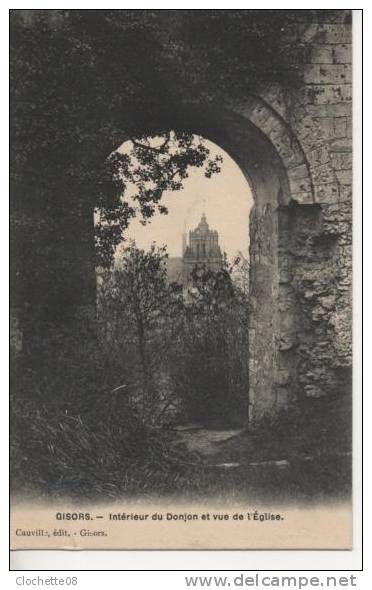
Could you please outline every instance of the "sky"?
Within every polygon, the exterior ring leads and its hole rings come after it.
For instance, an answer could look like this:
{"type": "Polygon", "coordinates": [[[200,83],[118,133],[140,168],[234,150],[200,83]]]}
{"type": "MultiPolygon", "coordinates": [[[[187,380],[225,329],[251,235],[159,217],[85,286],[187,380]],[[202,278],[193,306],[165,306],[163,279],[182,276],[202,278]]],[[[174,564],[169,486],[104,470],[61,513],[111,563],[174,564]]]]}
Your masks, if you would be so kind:
{"type": "MultiPolygon", "coordinates": [[[[232,158],[220,148],[211,142],[206,140],[206,144],[211,151],[211,157],[218,153],[224,157],[220,173],[214,175],[209,179],[205,177],[201,169],[191,169],[189,178],[184,181],[184,190],[174,192],[164,193],[162,203],[168,207],[168,215],[156,214],[144,227],[140,222],[139,218],[133,218],[126,232],[126,238],[135,240],[138,247],[148,249],[154,240],[159,246],[166,245],[169,256],[182,256],[182,232],[195,229],[199,222],[204,211],[210,228],[218,231],[221,249],[231,259],[239,252],[248,255],[249,239],[249,214],[253,201],[251,190],[241,170],[232,158]]],[[[125,152],[127,148],[124,143],[118,150],[125,152]]]]}

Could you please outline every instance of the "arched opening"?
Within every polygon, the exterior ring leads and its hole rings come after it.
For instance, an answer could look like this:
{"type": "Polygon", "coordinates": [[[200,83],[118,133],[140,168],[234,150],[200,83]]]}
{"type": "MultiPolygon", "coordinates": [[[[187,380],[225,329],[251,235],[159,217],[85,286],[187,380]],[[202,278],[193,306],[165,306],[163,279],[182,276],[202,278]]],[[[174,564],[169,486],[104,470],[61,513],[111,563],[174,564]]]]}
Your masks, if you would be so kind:
{"type": "MultiPolygon", "coordinates": [[[[312,203],[311,182],[308,177],[308,170],[299,146],[294,138],[290,137],[279,116],[273,114],[268,107],[252,99],[238,112],[216,109],[201,109],[196,106],[189,106],[172,113],[172,128],[184,130],[199,134],[219,146],[236,162],[250,186],[255,204],[250,213],[250,265],[249,296],[251,309],[249,332],[249,417],[256,419],[289,404],[296,393],[297,365],[295,336],[297,316],[295,297],[285,275],[290,273],[291,257],[288,247],[288,234],[293,218],[291,212],[297,201],[312,203]]],[[[160,121],[158,129],[166,129],[165,123],[160,121]]]]}
{"type": "MultiPolygon", "coordinates": [[[[117,380],[112,371],[113,354],[104,355],[97,339],[93,209],[99,205],[100,167],[106,156],[131,137],[155,136],[169,129],[198,134],[219,146],[237,163],[254,196],[254,207],[242,216],[250,227],[249,323],[245,342],[234,339],[249,364],[249,383],[243,415],[258,423],[237,436],[237,446],[225,453],[219,448],[208,466],[215,491],[221,491],[218,469],[228,469],[227,482],[235,483],[232,467],[236,468],[245,503],[256,476],[257,461],[263,461],[263,487],[268,486],[267,468],[281,471],[270,480],[276,499],[284,498],[279,487],[298,499],[303,490],[306,498],[315,498],[314,479],[318,479],[321,497],[350,479],[340,466],[339,452],[348,449],[347,432],[340,414],[349,417],[346,377],[350,370],[351,159],[350,90],[350,56],[344,44],[338,66],[319,67],[319,51],[304,56],[303,46],[350,39],[350,27],[343,14],[309,14],[309,23],[298,23],[298,13],[288,27],[255,22],[250,14],[232,16],[228,30],[236,41],[225,61],[214,14],[204,15],[196,36],[186,10],[181,19],[166,18],[134,19],[125,11],[120,23],[111,15],[87,13],[86,23],[76,12],[57,28],[27,26],[26,37],[16,25],[27,50],[14,53],[22,84],[16,84],[12,191],[14,199],[14,252],[21,255],[14,268],[14,299],[15,371],[16,477],[28,492],[30,482],[35,482],[35,494],[58,494],[73,489],[83,496],[182,491],[195,481],[196,488],[208,490],[209,484],[199,486],[207,471],[203,463],[198,482],[194,477],[193,456],[188,456],[167,423],[159,429],[150,407],[148,422],[138,412],[139,404],[125,404],[129,394],[139,391],[135,380],[117,380]],[[259,419],[291,404],[301,396],[304,403],[293,412],[282,412],[272,420],[259,419]],[[262,48],[263,77],[253,51],[247,51],[252,34],[262,48]],[[277,39],[294,49],[287,61],[285,51],[275,52],[277,39]],[[35,52],[37,38],[49,39],[48,51],[35,52]],[[146,48],[155,47],[153,68],[137,67],[148,64],[146,48]],[[146,47],[132,42],[147,26],[146,47]],[[273,443],[267,453],[260,453],[267,440],[273,443]],[[39,67],[41,56],[46,55],[45,67],[39,67]]],[[[136,354],[132,328],[124,333],[128,353],[121,367],[127,376],[141,361],[144,401],[152,401],[154,369],[160,393],[170,390],[166,372],[160,372],[158,360],[164,358],[164,344],[184,333],[173,329],[171,320],[166,327],[169,333],[151,328],[151,359],[138,316],[136,354]]],[[[160,267],[162,253],[155,250],[148,262],[155,261],[147,296],[175,316],[188,310],[177,291],[170,293],[160,267]]],[[[210,228],[208,243],[197,234],[182,243],[182,253],[191,248],[190,266],[194,267],[194,244],[199,278],[207,267],[205,260],[209,254],[218,271],[221,262],[218,254],[220,225],[207,215],[210,228]]],[[[225,339],[216,340],[213,366],[225,385],[225,339]]],[[[209,361],[195,337],[197,354],[184,372],[188,377],[200,359],[202,378],[209,361]]],[[[144,258],[132,247],[133,277],[144,258]]],[[[188,230],[204,224],[200,210],[188,230]]],[[[169,410],[168,398],[157,399],[165,412],[169,410]]],[[[185,269],[180,279],[189,279],[190,269],[185,269]]],[[[116,315],[122,322],[125,305],[116,315]]]]}
{"type": "MultiPolygon", "coordinates": [[[[108,347],[119,348],[126,381],[133,392],[132,400],[140,406],[145,386],[139,373],[151,372],[151,391],[145,403],[152,406],[151,415],[155,416],[163,406],[168,406],[167,417],[174,424],[197,424],[199,428],[224,429],[245,426],[248,421],[249,395],[248,347],[249,325],[249,213],[253,203],[251,189],[239,166],[223,149],[204,138],[196,138],[192,140],[197,146],[201,140],[209,155],[209,161],[219,158],[223,161],[220,171],[209,178],[204,167],[190,167],[179,191],[166,190],[161,197],[161,211],[147,219],[143,217],[138,200],[138,187],[135,181],[126,185],[121,199],[136,208],[137,215],[132,217],[116,250],[113,267],[108,280],[102,288],[102,271],[98,270],[98,315],[108,347]],[[173,284],[183,292],[177,303],[177,314],[171,317],[167,311],[174,303],[173,284]],[[150,322],[145,309],[151,306],[158,319],[150,322]],[[160,257],[166,274],[167,290],[163,282],[162,267],[155,266],[160,257]],[[138,297],[138,309],[132,309],[128,297],[138,297]],[[153,272],[146,274],[143,269],[154,258],[153,272]],[[131,272],[135,251],[138,277],[131,272]],[[114,321],[117,325],[115,332],[104,329],[114,321]],[[121,318],[113,319],[109,313],[118,309],[121,318]],[[149,294],[155,284],[160,297],[149,294]],[[137,363],[127,363],[130,353],[137,359],[137,363]],[[161,297],[168,302],[164,307],[161,303],[161,297]],[[140,337],[144,342],[138,347],[140,337]],[[115,273],[123,275],[115,279],[115,273]]],[[[117,153],[131,160],[131,168],[137,169],[140,165],[133,150],[133,141],[127,141],[118,148],[117,153]]],[[[146,169],[147,158],[140,180],[153,186],[146,169]]],[[[146,138],[147,149],[155,149],[157,138],[146,138]]]]}

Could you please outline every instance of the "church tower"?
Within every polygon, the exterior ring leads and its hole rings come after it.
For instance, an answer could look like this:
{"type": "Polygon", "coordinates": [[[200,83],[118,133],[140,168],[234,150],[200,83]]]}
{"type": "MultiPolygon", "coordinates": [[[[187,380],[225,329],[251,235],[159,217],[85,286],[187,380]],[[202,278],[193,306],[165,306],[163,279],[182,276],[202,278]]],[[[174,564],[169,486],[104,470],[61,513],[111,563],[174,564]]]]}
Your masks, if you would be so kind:
{"type": "Polygon", "coordinates": [[[189,242],[183,253],[183,276],[184,284],[189,282],[191,274],[194,268],[206,270],[211,270],[215,271],[221,268],[223,258],[219,244],[218,231],[210,229],[204,212],[198,225],[194,230],[189,232],[189,242]]]}

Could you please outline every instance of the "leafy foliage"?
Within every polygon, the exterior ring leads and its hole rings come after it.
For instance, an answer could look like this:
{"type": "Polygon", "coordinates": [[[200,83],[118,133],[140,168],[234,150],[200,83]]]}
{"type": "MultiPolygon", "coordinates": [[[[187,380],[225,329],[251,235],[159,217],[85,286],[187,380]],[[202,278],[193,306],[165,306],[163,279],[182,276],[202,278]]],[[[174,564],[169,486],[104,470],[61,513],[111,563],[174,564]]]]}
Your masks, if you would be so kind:
{"type": "Polygon", "coordinates": [[[108,266],[130,218],[134,215],[133,207],[121,198],[124,185],[134,179],[137,189],[139,211],[145,220],[157,210],[165,214],[160,202],[164,190],[179,190],[189,167],[205,165],[206,176],[218,171],[218,162],[208,162],[208,156],[202,144],[194,143],[193,129],[176,129],[172,151],[167,132],[175,126],[173,115],[185,100],[201,104],[219,100],[222,104],[236,96],[246,96],[267,83],[297,84],[299,77],[295,56],[302,48],[293,23],[311,21],[314,11],[254,10],[12,10],[11,15],[11,172],[13,203],[26,214],[48,218],[49,225],[68,212],[76,220],[98,207],[102,212],[102,220],[97,225],[96,242],[101,264],[108,266]],[[133,151],[141,166],[132,168],[133,158],[126,159],[116,153],[104,164],[113,149],[129,138],[134,138],[133,151]],[[155,154],[146,138],[163,137],[162,153],[155,154]]]}
{"type": "Polygon", "coordinates": [[[98,309],[101,337],[107,348],[107,353],[116,355],[125,368],[125,377],[128,391],[141,411],[143,421],[157,422],[173,398],[164,378],[167,353],[171,345],[173,331],[182,305],[182,293],[179,285],[168,283],[166,273],[166,248],[157,248],[154,244],[148,252],[137,248],[134,242],[124,249],[119,268],[104,272],[99,290],[98,309]]]}
{"type": "MultiPolygon", "coordinates": [[[[228,270],[195,277],[196,295],[185,304],[176,287],[167,285],[164,270],[164,252],[153,250],[150,254],[129,249],[122,273],[104,274],[100,294],[100,311],[107,345],[88,342],[86,336],[70,346],[65,343],[72,334],[71,325],[64,324],[67,334],[53,328],[59,309],[68,316],[69,308],[83,299],[75,296],[83,278],[75,261],[81,249],[84,266],[94,267],[89,258],[93,210],[99,212],[96,237],[101,266],[110,266],[115,248],[133,215],[140,214],[144,221],[156,213],[166,213],[161,201],[165,190],[179,191],[191,167],[203,169],[207,177],[218,171],[220,162],[210,159],[206,148],[178,116],[176,127],[173,117],[186,98],[188,104],[226,104],[233,98],[245,97],[274,82],[291,88],[301,81],[297,55],[307,50],[299,40],[301,31],[314,17],[313,10],[60,10],[11,10],[11,180],[13,216],[17,230],[13,237],[17,254],[16,278],[25,277],[20,296],[26,317],[32,316],[28,331],[42,341],[35,366],[24,356],[16,370],[12,421],[13,483],[34,486],[38,493],[108,496],[201,487],[209,491],[227,488],[222,476],[195,470],[185,449],[177,449],[162,425],[170,402],[177,396],[189,418],[227,415],[228,406],[242,411],[242,400],[247,400],[246,346],[248,309],[245,289],[232,282],[228,270]],[[54,304],[50,306],[48,332],[57,343],[44,339],[41,328],[51,290],[54,304]],[[130,155],[114,150],[128,138],[134,143],[130,155]],[[131,200],[127,198],[129,183],[136,188],[131,200]]],[[[237,485],[246,491],[251,472],[239,471],[237,485]]],[[[319,470],[315,471],[309,485],[311,498],[319,470]]],[[[295,494],[302,478],[293,476],[295,494]]],[[[331,464],[325,471],[333,479],[331,464]]],[[[266,439],[272,441],[272,425],[266,439]]],[[[320,11],[328,16],[338,11],[320,11]]]]}
{"type": "Polygon", "coordinates": [[[96,212],[98,220],[95,226],[96,247],[99,264],[104,267],[110,266],[115,249],[123,239],[125,230],[133,216],[140,215],[143,224],[156,213],[167,214],[168,209],[160,202],[165,191],[182,191],[184,180],[188,178],[190,169],[195,168],[204,169],[204,175],[209,178],[220,171],[222,156],[217,154],[213,159],[204,139],[191,133],[171,131],[155,138],[144,136],[131,139],[131,148],[123,153],[119,149],[111,154],[105,163],[96,212]]]}
{"type": "MultiPolygon", "coordinates": [[[[149,252],[137,249],[134,244],[125,249],[121,268],[114,271],[106,271],[106,277],[99,289],[99,314],[102,339],[107,343],[108,353],[117,356],[125,369],[125,381],[128,395],[132,395],[146,420],[155,422],[177,416],[179,420],[188,420],[225,425],[244,422],[248,414],[248,328],[249,308],[247,292],[231,278],[235,267],[228,267],[227,263],[218,271],[195,269],[189,289],[175,283],[168,284],[166,273],[166,251],[153,246],[149,252]]],[[[245,274],[244,286],[248,278],[245,274]]]]}
{"type": "MultiPolygon", "coordinates": [[[[195,269],[192,274],[192,287],[189,292],[178,334],[177,344],[172,351],[173,357],[172,368],[175,388],[182,401],[186,417],[193,422],[221,426],[246,424],[248,415],[249,388],[248,375],[248,327],[250,306],[247,292],[232,278],[235,264],[229,267],[226,262],[218,271],[195,269]]],[[[245,275],[244,284],[248,282],[248,275],[245,275]]]]}

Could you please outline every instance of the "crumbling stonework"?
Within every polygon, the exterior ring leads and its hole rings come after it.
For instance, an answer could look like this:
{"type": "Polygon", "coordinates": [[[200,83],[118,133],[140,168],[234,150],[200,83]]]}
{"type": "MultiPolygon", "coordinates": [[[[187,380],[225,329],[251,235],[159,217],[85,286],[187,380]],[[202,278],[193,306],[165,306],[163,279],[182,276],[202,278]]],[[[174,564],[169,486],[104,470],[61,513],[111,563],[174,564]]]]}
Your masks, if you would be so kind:
{"type": "MultiPolygon", "coordinates": [[[[305,54],[303,84],[288,96],[278,87],[265,90],[261,96],[268,116],[259,118],[254,110],[252,119],[259,124],[276,148],[286,169],[290,189],[284,207],[278,201],[279,229],[278,243],[279,247],[278,267],[279,281],[278,302],[280,330],[278,335],[276,374],[272,383],[272,408],[288,403],[292,399],[300,399],[340,396],[350,386],[351,354],[351,270],[352,254],[351,231],[352,227],[351,202],[352,169],[351,108],[351,24],[343,22],[326,23],[322,22],[305,28],[302,39],[308,44],[305,54]],[[288,148],[290,133],[295,137],[293,154],[288,148]],[[284,133],[278,131],[280,125],[274,123],[275,116],[281,122],[284,133]]],[[[255,233],[262,230],[257,215],[252,215],[253,256],[252,267],[260,247],[255,241],[255,233]]],[[[251,355],[257,354],[256,366],[251,362],[252,370],[259,364],[262,350],[256,350],[255,340],[251,341],[251,355]]],[[[338,20],[349,20],[345,10],[338,20]]],[[[253,279],[252,290],[256,289],[253,279]]],[[[264,410],[270,410],[269,403],[264,410]]]]}
{"type": "MultiPolygon", "coordinates": [[[[295,30],[296,44],[303,48],[298,57],[298,69],[302,74],[302,83],[290,90],[277,84],[263,88],[242,100],[232,99],[227,105],[186,103],[167,115],[175,128],[186,128],[202,135],[224,148],[238,163],[251,186],[255,202],[250,221],[251,307],[249,360],[250,376],[250,416],[255,419],[297,402],[339,396],[347,387],[351,366],[351,127],[351,28],[348,11],[337,11],[333,22],[299,23],[295,30]]],[[[108,153],[128,137],[115,135],[108,153]]]]}
{"type": "MultiPolygon", "coordinates": [[[[301,22],[288,24],[288,36],[292,39],[297,68],[302,78],[297,86],[289,87],[278,83],[252,89],[244,98],[236,94],[200,98],[195,94],[190,100],[187,83],[181,77],[177,82],[178,95],[170,96],[165,109],[151,107],[149,120],[133,106],[133,123],[129,126],[120,103],[120,91],[115,97],[115,109],[98,109],[85,141],[78,140],[72,153],[74,162],[87,161],[85,169],[97,170],[111,152],[131,137],[172,129],[198,133],[225,149],[241,168],[251,186],[255,201],[251,217],[251,310],[249,359],[250,373],[250,411],[253,419],[300,401],[338,397],[347,390],[351,367],[351,274],[352,122],[351,13],[347,10],[316,10],[311,23],[301,22]]],[[[15,291],[28,294],[27,304],[38,331],[31,326],[28,332],[39,333],[41,322],[35,309],[54,318],[60,313],[62,324],[75,323],[76,309],[85,310],[94,304],[93,200],[90,208],[85,197],[95,190],[96,186],[81,186],[79,174],[72,182],[67,173],[68,182],[57,189],[50,186],[44,193],[28,182],[18,188],[19,195],[34,195],[26,215],[31,238],[24,241],[33,248],[33,262],[30,273],[15,271],[17,286],[15,291]],[[49,208],[46,226],[35,232],[37,218],[49,208]],[[63,202],[62,215],[55,203],[63,202]],[[77,207],[81,194],[85,205],[77,207]],[[56,201],[55,194],[64,196],[56,201]],[[40,280],[34,269],[40,271],[40,280]]],[[[89,314],[80,312],[79,326],[89,314]]],[[[25,238],[26,233],[23,229],[15,235],[25,238]]],[[[171,11],[173,19],[179,11],[171,11]]],[[[70,127],[77,127],[75,119],[70,127]]]]}

